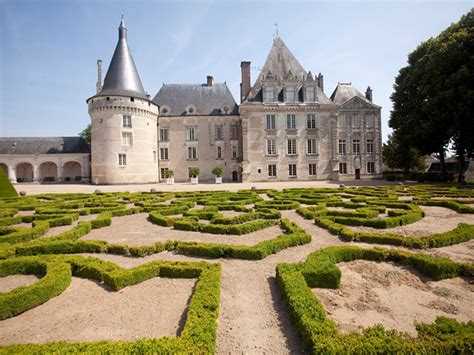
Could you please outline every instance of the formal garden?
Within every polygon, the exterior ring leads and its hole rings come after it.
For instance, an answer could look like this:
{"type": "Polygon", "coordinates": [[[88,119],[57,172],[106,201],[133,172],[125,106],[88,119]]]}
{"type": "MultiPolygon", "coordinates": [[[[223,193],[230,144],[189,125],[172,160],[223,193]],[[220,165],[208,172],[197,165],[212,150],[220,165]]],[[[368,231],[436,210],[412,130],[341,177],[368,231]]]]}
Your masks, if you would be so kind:
{"type": "Polygon", "coordinates": [[[473,297],[474,255],[474,187],[467,185],[397,185],[393,186],[228,191],[51,194],[5,197],[0,199],[0,348],[3,353],[32,352],[172,352],[227,353],[231,352],[390,353],[472,353],[474,349],[473,297]]]}

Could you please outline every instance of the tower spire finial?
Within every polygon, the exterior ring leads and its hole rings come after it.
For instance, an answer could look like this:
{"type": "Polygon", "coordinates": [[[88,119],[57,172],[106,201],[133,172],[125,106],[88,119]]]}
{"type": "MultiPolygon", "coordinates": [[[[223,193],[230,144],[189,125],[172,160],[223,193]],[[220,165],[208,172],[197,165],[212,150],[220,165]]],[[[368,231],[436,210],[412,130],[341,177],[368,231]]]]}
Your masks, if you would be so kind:
{"type": "Polygon", "coordinates": [[[276,23],[274,24],[275,28],[275,36],[278,37],[279,36],[278,27],[278,23],[276,23]]]}
{"type": "Polygon", "coordinates": [[[125,28],[124,17],[124,15],[121,15],[121,21],[120,26],[121,28],[125,28]]]}

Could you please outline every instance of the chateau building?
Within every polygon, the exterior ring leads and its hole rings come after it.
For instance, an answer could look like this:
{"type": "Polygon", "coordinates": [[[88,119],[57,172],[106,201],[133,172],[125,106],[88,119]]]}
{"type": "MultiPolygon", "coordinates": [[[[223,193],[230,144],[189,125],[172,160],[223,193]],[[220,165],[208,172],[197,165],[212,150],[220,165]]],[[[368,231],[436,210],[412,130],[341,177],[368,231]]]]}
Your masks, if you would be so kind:
{"type": "Polygon", "coordinates": [[[345,180],[380,177],[382,168],[381,135],[381,107],[373,104],[370,86],[364,95],[350,83],[339,83],[329,98],[324,94],[324,77],[305,70],[278,35],[274,37],[273,44],[259,75],[253,85],[251,81],[251,62],[241,61],[241,81],[240,106],[236,103],[226,83],[214,83],[212,76],[208,76],[205,84],[164,84],[153,98],[144,90],[127,41],[127,30],[122,19],[119,28],[119,40],[104,79],[102,81],[102,61],[98,61],[98,78],[95,95],[87,99],[92,138],[90,150],[84,147],[84,141],[76,137],[52,138],[0,138],[0,165],[12,182],[35,181],[82,181],[100,184],[153,183],[162,181],[172,169],[176,181],[189,181],[189,168],[200,168],[199,181],[213,181],[212,169],[216,167],[223,167],[223,181],[345,180]]]}

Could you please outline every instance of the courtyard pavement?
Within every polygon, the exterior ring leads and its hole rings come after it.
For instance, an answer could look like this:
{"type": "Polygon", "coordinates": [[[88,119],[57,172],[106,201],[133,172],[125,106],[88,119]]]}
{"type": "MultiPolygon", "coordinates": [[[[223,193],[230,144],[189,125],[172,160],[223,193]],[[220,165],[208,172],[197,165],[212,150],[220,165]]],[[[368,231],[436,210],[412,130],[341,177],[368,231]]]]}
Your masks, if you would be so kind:
{"type": "Polygon", "coordinates": [[[273,189],[296,188],[329,188],[337,187],[341,184],[348,186],[371,186],[394,185],[398,183],[381,180],[356,180],[343,182],[333,181],[289,181],[283,182],[279,181],[261,182],[231,183],[224,183],[220,184],[210,183],[201,183],[194,185],[188,182],[184,183],[176,183],[173,185],[168,185],[164,183],[154,184],[106,185],[97,185],[68,183],[58,184],[20,183],[13,185],[18,192],[25,191],[28,195],[48,193],[93,193],[97,190],[104,192],[116,192],[127,191],[131,192],[148,191],[154,189],[157,191],[220,191],[225,190],[232,191],[250,189],[255,186],[258,189],[273,189]]]}

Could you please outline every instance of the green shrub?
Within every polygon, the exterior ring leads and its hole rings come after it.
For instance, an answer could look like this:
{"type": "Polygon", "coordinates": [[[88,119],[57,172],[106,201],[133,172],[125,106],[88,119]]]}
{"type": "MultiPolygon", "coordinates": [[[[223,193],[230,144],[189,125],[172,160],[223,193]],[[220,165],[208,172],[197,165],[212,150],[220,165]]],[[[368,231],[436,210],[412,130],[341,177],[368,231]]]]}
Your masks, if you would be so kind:
{"type": "Polygon", "coordinates": [[[17,192],[8,179],[8,177],[4,174],[3,169],[0,169],[0,198],[9,198],[18,196],[17,192]]]}

